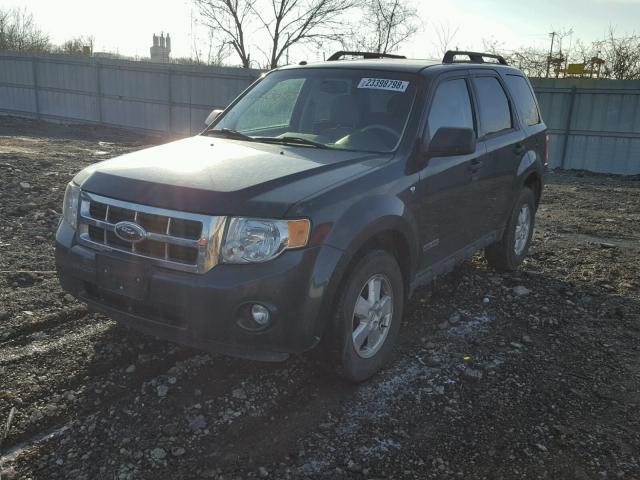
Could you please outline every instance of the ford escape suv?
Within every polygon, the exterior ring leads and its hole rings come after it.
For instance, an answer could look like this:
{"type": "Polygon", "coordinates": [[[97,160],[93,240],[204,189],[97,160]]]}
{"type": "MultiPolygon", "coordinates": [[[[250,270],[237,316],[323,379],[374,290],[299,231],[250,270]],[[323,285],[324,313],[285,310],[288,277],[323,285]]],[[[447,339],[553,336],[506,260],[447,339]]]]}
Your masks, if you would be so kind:
{"type": "Polygon", "coordinates": [[[528,79],[497,55],[451,51],[439,63],[362,52],[338,52],[325,62],[280,68],[263,75],[224,110],[210,113],[207,128],[199,135],[94,164],[78,173],[66,189],[63,216],[56,237],[56,262],[62,287],[96,310],[143,332],[192,346],[242,357],[275,361],[316,348],[341,375],[355,382],[371,377],[389,357],[400,327],[404,302],[417,287],[452,269],[456,264],[483,248],[489,264],[499,269],[515,269],[527,254],[542,190],[547,148],[546,128],[528,79]]]}

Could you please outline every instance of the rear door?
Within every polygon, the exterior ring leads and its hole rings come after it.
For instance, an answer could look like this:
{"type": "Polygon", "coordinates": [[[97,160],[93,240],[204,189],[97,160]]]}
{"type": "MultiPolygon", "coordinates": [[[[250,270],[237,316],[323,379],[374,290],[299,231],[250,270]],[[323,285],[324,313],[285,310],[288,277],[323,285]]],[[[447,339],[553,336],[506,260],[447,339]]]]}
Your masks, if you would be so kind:
{"type": "MultiPolygon", "coordinates": [[[[545,154],[546,130],[546,126],[541,117],[538,104],[529,81],[523,75],[511,74],[504,75],[505,82],[517,111],[520,123],[526,135],[523,143],[527,151],[525,155],[527,155],[526,161],[520,164],[519,169],[524,170],[532,165],[536,161],[543,164],[546,162],[545,154]]],[[[523,173],[519,170],[517,174],[523,173]]]]}
{"type": "MultiPolygon", "coordinates": [[[[473,154],[430,158],[427,164],[420,173],[419,206],[416,216],[419,224],[423,254],[421,265],[421,269],[431,268],[434,264],[460,250],[470,243],[477,234],[468,224],[468,212],[470,207],[476,200],[469,192],[472,166],[479,161],[484,152],[483,147],[479,146],[473,154]]],[[[440,79],[432,94],[424,135],[426,139],[431,139],[439,127],[454,127],[475,129],[475,123],[466,73],[457,72],[440,79]]]]}
{"type": "Polygon", "coordinates": [[[519,127],[514,108],[500,76],[493,70],[478,70],[473,72],[471,80],[478,121],[478,137],[486,152],[480,163],[473,168],[471,177],[472,187],[476,200],[471,206],[469,221],[473,229],[482,236],[500,230],[512,208],[513,198],[513,188],[519,163],[526,150],[524,143],[525,134],[519,127]]]}

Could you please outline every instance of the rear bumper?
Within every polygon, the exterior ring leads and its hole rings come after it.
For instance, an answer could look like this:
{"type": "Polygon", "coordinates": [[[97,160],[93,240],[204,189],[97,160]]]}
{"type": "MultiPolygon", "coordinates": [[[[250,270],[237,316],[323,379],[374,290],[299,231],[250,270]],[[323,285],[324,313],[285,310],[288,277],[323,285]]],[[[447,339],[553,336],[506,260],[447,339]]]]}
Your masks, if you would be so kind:
{"type": "Polygon", "coordinates": [[[314,347],[320,339],[327,307],[330,303],[325,294],[342,252],[332,247],[325,246],[289,251],[273,261],[254,265],[218,265],[205,274],[180,272],[145,264],[144,260],[134,259],[125,254],[101,253],[75,243],[74,231],[62,222],[56,237],[56,264],[60,283],[65,290],[88,304],[92,308],[145,333],[194,347],[241,357],[265,360],[281,360],[291,353],[301,353],[314,347]],[[145,267],[147,286],[145,293],[137,301],[124,295],[107,291],[98,286],[96,260],[99,255],[126,261],[132,267],[145,267]],[[247,304],[260,303],[270,308],[272,321],[266,329],[259,331],[248,331],[237,324],[238,316],[247,315],[247,304]]]}

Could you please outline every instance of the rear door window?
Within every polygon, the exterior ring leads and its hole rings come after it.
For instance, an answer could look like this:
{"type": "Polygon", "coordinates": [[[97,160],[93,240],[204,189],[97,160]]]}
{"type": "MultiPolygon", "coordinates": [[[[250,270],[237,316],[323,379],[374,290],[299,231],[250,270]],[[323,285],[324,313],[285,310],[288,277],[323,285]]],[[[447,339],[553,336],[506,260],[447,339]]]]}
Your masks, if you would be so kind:
{"type": "Polygon", "coordinates": [[[474,129],[473,117],[469,93],[465,79],[456,79],[445,81],[438,86],[433,99],[428,119],[429,136],[432,138],[440,127],[470,128],[474,129]]]}
{"type": "Polygon", "coordinates": [[[479,112],[479,123],[480,137],[511,129],[512,125],[511,113],[508,99],[502,86],[496,77],[478,77],[473,79],[477,97],[479,112]]]}
{"type": "Polygon", "coordinates": [[[506,75],[506,83],[511,93],[520,115],[525,123],[529,126],[539,124],[541,121],[539,112],[535,98],[528,82],[524,77],[516,75],[506,75]]]}

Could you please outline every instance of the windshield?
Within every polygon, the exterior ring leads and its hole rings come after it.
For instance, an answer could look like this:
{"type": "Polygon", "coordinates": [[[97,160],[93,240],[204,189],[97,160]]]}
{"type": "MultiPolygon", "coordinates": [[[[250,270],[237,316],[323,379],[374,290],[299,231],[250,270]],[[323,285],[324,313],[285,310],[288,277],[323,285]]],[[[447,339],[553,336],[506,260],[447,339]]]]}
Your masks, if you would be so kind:
{"type": "Polygon", "coordinates": [[[235,135],[235,138],[256,141],[280,143],[312,147],[379,152],[390,152],[395,150],[402,136],[414,100],[418,76],[396,72],[336,69],[300,69],[279,71],[268,75],[233,106],[208,133],[213,134],[217,132],[235,135]]]}

